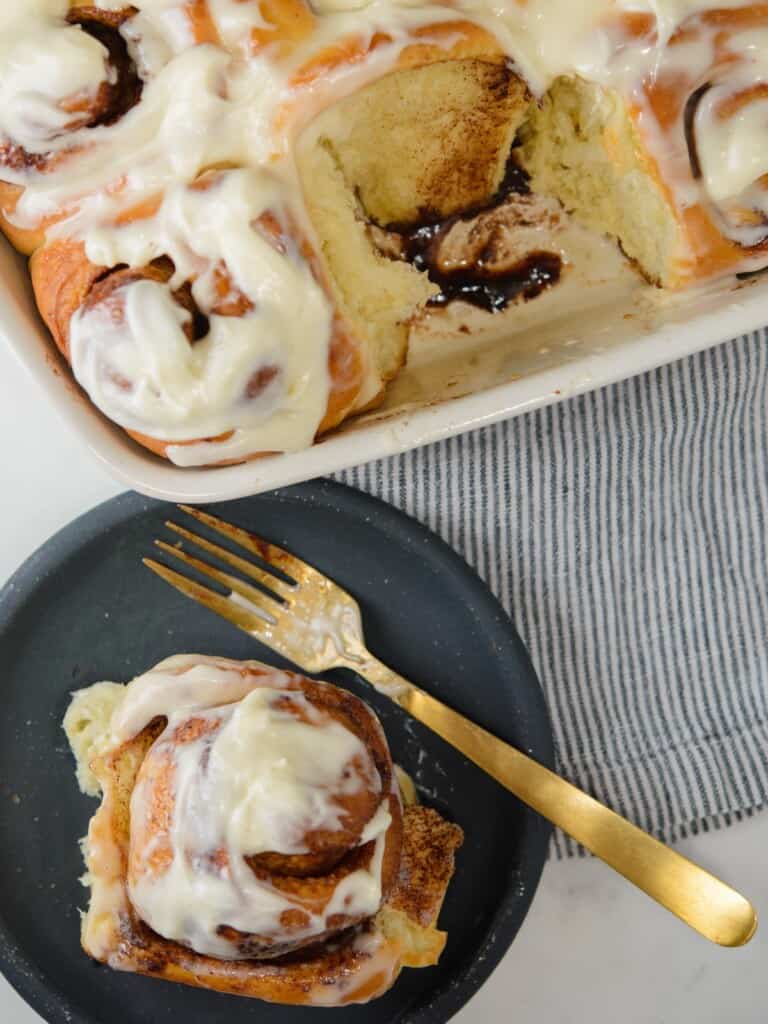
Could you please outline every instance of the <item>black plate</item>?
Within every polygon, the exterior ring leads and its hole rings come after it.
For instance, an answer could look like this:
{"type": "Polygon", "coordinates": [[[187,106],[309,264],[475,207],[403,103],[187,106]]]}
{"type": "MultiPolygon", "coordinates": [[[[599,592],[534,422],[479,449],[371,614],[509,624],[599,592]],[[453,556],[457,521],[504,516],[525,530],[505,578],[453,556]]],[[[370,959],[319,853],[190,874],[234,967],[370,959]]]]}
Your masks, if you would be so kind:
{"type": "MultiPolygon", "coordinates": [[[[9,981],[47,1021],[65,1024],[219,1024],[316,1024],[322,1011],[274,1006],[118,972],[93,964],[80,949],[78,909],[87,899],[78,881],[83,869],[77,842],[97,804],[79,793],[61,723],[70,691],[102,679],[125,681],[172,653],[188,651],[281,662],[238,630],[175,592],[140,564],[174,508],[127,493],[96,508],[57,533],[21,568],[0,594],[0,671],[2,678],[0,733],[0,964],[9,981]]],[[[527,653],[501,606],[464,562],[428,530],[387,505],[341,485],[319,481],[216,507],[218,514],[295,550],[347,587],[362,603],[368,646],[385,661],[488,728],[551,766],[553,758],[552,736],[544,700],[527,653]]],[[[380,713],[395,759],[413,774],[423,798],[464,827],[466,838],[440,920],[450,937],[439,967],[404,971],[391,992],[371,1005],[344,1009],[345,1024],[446,1021],[471,997],[497,964],[523,922],[543,867],[550,827],[439,739],[367,689],[347,671],[327,675],[365,695],[380,713]]]]}

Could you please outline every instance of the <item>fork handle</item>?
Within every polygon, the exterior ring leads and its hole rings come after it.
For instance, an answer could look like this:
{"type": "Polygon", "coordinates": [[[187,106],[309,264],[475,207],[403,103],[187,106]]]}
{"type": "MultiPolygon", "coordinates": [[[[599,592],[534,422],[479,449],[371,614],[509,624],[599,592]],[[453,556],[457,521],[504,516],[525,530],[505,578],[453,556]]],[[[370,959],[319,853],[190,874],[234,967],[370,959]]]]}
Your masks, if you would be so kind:
{"type": "Polygon", "coordinates": [[[349,666],[466,756],[518,798],[562,830],[707,939],[724,946],[739,946],[747,943],[756,930],[757,918],[752,905],[731,887],[528,756],[504,742],[412,684],[372,656],[361,665],[349,666]]]}

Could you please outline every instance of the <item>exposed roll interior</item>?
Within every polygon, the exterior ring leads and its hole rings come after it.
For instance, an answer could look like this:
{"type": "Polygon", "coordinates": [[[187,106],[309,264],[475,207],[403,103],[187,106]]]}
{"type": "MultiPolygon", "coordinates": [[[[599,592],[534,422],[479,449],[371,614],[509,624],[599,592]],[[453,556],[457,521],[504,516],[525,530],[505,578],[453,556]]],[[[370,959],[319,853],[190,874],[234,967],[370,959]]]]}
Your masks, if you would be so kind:
{"type": "Polygon", "coordinates": [[[369,402],[405,361],[409,326],[427,304],[433,307],[457,297],[494,312],[533,298],[556,283],[564,269],[557,235],[562,218],[571,217],[597,234],[611,237],[642,274],[653,283],[673,284],[681,233],[671,205],[642,151],[637,131],[620,97],[577,78],[559,78],[544,96],[536,100],[507,61],[467,58],[394,71],[327,109],[304,131],[297,144],[297,164],[307,207],[339,306],[357,331],[367,338],[377,365],[364,399],[369,402]]]}
{"type": "Polygon", "coordinates": [[[390,73],[323,112],[302,135],[297,148],[297,162],[309,213],[332,279],[338,303],[354,327],[369,338],[377,365],[365,400],[373,399],[382,384],[393,377],[405,359],[409,319],[440,289],[406,260],[390,258],[373,228],[403,228],[436,222],[487,205],[501,185],[513,140],[529,105],[526,85],[504,62],[467,59],[440,62],[390,73]]]}

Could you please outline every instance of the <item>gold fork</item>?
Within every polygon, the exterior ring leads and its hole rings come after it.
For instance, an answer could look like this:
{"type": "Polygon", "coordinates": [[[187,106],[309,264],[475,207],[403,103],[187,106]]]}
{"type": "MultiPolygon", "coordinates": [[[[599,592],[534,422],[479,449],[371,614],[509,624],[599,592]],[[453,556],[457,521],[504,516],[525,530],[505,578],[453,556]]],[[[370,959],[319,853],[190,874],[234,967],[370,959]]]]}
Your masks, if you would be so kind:
{"type": "Polygon", "coordinates": [[[237,577],[174,545],[156,539],[158,548],[229,590],[227,597],[152,559],[143,560],[148,567],[182,593],[204,605],[307,672],[314,674],[341,667],[351,669],[447,741],[530,807],[549,820],[706,938],[725,946],[741,946],[750,940],[758,924],[754,909],[746,899],[722,881],[634,825],[548,769],[459,714],[392,670],[369,652],[365,644],[359,605],[350,594],[309,564],[280,547],[197,508],[179,506],[184,512],[269,566],[268,570],[173,521],[165,525],[181,538],[239,572],[237,577]],[[240,577],[259,583],[259,589],[240,577]]]}

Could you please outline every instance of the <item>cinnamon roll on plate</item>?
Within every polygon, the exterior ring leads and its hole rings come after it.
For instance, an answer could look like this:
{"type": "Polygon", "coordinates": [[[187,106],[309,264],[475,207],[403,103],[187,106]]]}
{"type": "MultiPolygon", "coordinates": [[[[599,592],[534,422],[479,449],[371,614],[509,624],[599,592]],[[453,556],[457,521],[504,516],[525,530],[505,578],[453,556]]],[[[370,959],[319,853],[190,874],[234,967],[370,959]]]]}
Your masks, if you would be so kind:
{"type": "Polygon", "coordinates": [[[427,323],[443,323],[450,344],[453,322],[445,306],[475,306],[478,331],[502,313],[512,330],[532,307],[550,318],[563,313],[556,299],[568,285],[587,281],[598,250],[618,272],[628,263],[649,284],[676,291],[727,275],[760,271],[768,261],[768,146],[764,135],[768,87],[768,4],[729,0],[453,0],[435,3],[387,0],[117,0],[32,0],[0,11],[0,228],[29,260],[37,304],[54,340],[90,402],[140,444],[178,466],[216,465],[305,448],[346,419],[377,404],[408,358],[409,338],[427,323]]]}
{"type": "Polygon", "coordinates": [[[417,805],[411,781],[394,767],[379,720],[365,703],[347,691],[257,663],[193,655],[170,657],[126,686],[101,682],[75,694],[63,723],[78,764],[78,779],[84,792],[102,797],[83,844],[91,902],[82,920],[82,945],[87,954],[115,969],[278,1003],[328,1007],[367,1002],[391,988],[403,968],[435,965],[446,940],[436,925],[463,831],[430,808],[417,805]]]}
{"type": "MultiPolygon", "coordinates": [[[[263,992],[309,994],[316,979],[311,962],[331,964],[331,945],[341,944],[335,967],[352,960],[347,944],[358,938],[356,970],[380,942],[380,981],[401,962],[399,979],[381,999],[347,1007],[342,1016],[355,1024],[397,1024],[449,1019],[479,990],[524,927],[546,858],[552,827],[453,748],[371,688],[343,672],[331,677],[376,710],[386,741],[368,708],[333,686],[303,687],[301,678],[256,665],[184,655],[146,672],[174,652],[204,650],[235,658],[272,657],[224,620],[171,591],[141,564],[168,517],[168,506],[129,492],[89,511],[50,539],[9,581],[0,600],[0,634],[6,707],[0,722],[0,769],[8,827],[0,830],[0,969],[40,1016],[139,1024],[170,1018],[193,1024],[303,1021],[317,1015],[309,1005],[288,1007],[134,974],[145,969],[165,978],[191,975],[263,992]],[[178,869],[162,866],[175,849],[189,868],[183,883],[199,887],[205,917],[178,918],[178,869]],[[62,723],[74,690],[86,689],[66,721],[79,761],[81,786],[103,802],[81,793],[62,723]],[[264,919],[266,883],[274,888],[272,907],[300,911],[277,926],[264,919]],[[284,736],[292,736],[287,762],[270,773],[258,753],[281,748],[284,736]],[[314,948],[308,940],[342,924],[330,916],[364,917],[314,948]],[[78,844],[94,815],[86,876],[78,844]],[[218,884],[224,850],[234,861],[229,885],[218,884]],[[399,766],[412,777],[423,805],[414,807],[399,766]],[[88,949],[124,969],[101,966],[81,949],[81,934],[88,949]],[[284,698],[277,708],[258,707],[266,692],[284,698]],[[280,812],[258,794],[268,789],[279,795],[280,812]],[[245,896],[230,916],[236,884],[245,896]],[[417,902],[403,876],[417,878],[417,902]],[[370,855],[380,839],[380,871],[370,855]],[[297,948],[273,957],[280,942],[297,948]],[[212,808],[208,817],[195,813],[199,803],[212,808]],[[350,893],[356,904],[335,907],[350,893]],[[143,672],[143,682],[119,685],[143,672]],[[346,780],[341,759],[352,763],[346,780]]],[[[468,716],[549,767],[555,765],[551,727],[536,673],[508,615],[465,561],[414,519],[362,492],[323,479],[220,507],[220,515],[303,555],[357,595],[376,650],[468,716]]],[[[328,974],[330,991],[339,996],[338,973],[328,974]]]]}

